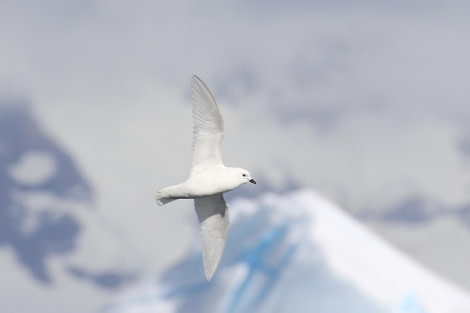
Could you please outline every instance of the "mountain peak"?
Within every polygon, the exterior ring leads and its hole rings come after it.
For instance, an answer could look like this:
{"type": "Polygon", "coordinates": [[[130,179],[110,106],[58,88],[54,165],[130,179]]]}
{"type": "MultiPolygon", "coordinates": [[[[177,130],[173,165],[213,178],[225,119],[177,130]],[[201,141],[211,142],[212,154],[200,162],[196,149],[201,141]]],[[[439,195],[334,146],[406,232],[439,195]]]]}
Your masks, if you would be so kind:
{"type": "Polygon", "coordinates": [[[241,199],[233,202],[231,206],[232,224],[228,239],[226,253],[221,263],[220,271],[209,284],[205,282],[201,267],[199,250],[191,250],[186,257],[163,274],[156,284],[138,288],[108,308],[108,312],[129,312],[138,307],[142,313],[165,307],[168,312],[332,312],[371,313],[380,312],[449,313],[456,309],[470,309],[470,299],[466,294],[422,267],[373,233],[336,206],[315,192],[308,190],[302,190],[284,195],[267,194],[254,201],[241,199]]]}

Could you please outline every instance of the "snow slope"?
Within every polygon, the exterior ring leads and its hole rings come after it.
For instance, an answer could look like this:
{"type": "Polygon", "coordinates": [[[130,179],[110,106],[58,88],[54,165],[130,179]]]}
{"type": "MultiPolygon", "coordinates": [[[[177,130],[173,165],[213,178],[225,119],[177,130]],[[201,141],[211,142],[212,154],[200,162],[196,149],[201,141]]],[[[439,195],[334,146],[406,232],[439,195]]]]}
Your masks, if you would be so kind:
{"type": "Polygon", "coordinates": [[[282,196],[269,194],[255,201],[237,200],[231,206],[232,224],[225,254],[218,272],[210,283],[204,281],[198,240],[185,259],[171,268],[156,281],[150,281],[130,290],[115,302],[102,310],[107,313],[186,312],[323,312],[362,313],[375,312],[412,313],[457,313],[470,312],[470,297],[462,291],[424,268],[374,234],[334,205],[314,192],[305,190],[282,196]]]}

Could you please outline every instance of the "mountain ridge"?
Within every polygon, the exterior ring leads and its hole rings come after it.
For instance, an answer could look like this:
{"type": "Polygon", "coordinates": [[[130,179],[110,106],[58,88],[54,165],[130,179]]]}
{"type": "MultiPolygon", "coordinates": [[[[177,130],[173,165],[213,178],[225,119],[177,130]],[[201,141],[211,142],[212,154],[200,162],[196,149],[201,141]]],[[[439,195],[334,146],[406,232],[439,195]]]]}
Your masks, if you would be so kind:
{"type": "Polygon", "coordinates": [[[201,269],[199,249],[193,247],[182,261],[169,269],[155,283],[135,289],[105,309],[104,312],[122,313],[127,312],[149,312],[165,308],[166,312],[302,312],[315,310],[319,312],[377,313],[381,312],[448,313],[470,310],[470,297],[461,290],[435,275],[383,240],[326,199],[311,190],[304,189],[284,195],[266,194],[255,200],[238,199],[231,204],[232,224],[228,239],[226,253],[221,263],[220,271],[211,283],[205,283],[201,269]]]}

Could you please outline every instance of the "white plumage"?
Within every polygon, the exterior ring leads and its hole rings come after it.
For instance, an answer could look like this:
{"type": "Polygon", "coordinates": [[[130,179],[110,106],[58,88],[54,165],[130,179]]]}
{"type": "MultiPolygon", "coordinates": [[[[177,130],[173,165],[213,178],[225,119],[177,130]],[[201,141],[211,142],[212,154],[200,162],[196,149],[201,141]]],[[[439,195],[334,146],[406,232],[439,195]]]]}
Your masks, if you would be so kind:
{"type": "Polygon", "coordinates": [[[195,207],[201,229],[203,262],[205,275],[208,281],[212,278],[221,260],[224,250],[229,227],[229,212],[228,207],[223,197],[223,192],[231,190],[245,183],[256,183],[248,171],[240,168],[227,167],[223,165],[220,145],[224,135],[224,122],[215,99],[208,88],[201,79],[194,75],[192,79],[192,104],[193,126],[193,156],[190,177],[183,183],[157,190],[157,204],[162,205],[177,199],[194,199],[195,207]]]}

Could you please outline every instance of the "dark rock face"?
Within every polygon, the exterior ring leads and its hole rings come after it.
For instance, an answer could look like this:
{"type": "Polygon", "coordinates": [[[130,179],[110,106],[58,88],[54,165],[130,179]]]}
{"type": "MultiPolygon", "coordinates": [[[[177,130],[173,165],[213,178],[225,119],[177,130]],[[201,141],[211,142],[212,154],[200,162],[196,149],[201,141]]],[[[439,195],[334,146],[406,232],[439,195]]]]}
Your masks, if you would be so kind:
{"type": "Polygon", "coordinates": [[[71,212],[67,212],[67,203],[80,202],[91,203],[93,196],[92,189],[80,173],[71,157],[43,131],[34,118],[27,104],[20,102],[0,100],[0,147],[0,250],[7,247],[14,251],[20,264],[29,270],[35,279],[44,283],[51,283],[52,279],[47,267],[47,260],[52,257],[69,253],[74,250],[81,230],[81,225],[71,212]],[[53,162],[54,170],[52,174],[40,181],[30,184],[17,179],[11,174],[11,168],[20,161],[23,156],[32,152],[46,153],[53,162]],[[49,209],[45,203],[42,210],[34,211],[28,199],[35,195],[46,195],[54,200],[49,205],[49,209]],[[34,226],[25,231],[25,225],[31,218],[34,214],[34,226]]]}

